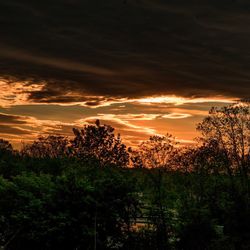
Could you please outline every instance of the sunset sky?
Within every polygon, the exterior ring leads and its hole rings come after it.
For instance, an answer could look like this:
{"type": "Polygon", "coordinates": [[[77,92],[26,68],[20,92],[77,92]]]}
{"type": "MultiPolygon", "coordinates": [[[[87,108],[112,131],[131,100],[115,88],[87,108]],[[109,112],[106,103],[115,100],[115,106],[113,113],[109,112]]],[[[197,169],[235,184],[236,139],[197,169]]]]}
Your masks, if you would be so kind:
{"type": "Polygon", "coordinates": [[[248,99],[250,95],[250,0],[244,0],[132,0],[32,0],[0,0],[0,137],[9,140],[17,147],[22,142],[30,142],[39,135],[54,133],[72,136],[72,127],[81,127],[98,119],[103,123],[112,125],[122,136],[124,142],[130,145],[134,145],[154,134],[164,135],[168,132],[176,136],[180,142],[189,143],[198,135],[195,129],[196,125],[208,112],[212,106],[224,106],[241,99],[248,99]]]}

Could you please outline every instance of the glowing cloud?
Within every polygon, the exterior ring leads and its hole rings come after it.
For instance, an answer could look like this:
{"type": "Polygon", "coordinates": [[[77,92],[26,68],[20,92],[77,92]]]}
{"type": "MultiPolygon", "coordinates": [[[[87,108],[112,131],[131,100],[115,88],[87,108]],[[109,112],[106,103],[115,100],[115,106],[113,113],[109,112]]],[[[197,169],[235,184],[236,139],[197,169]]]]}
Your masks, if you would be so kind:
{"type": "Polygon", "coordinates": [[[219,97],[220,96],[213,98],[208,97],[206,98],[186,98],[172,95],[170,96],[164,96],[148,97],[135,100],[134,101],[139,103],[146,104],[151,104],[158,103],[156,104],[164,103],[168,103],[172,104],[179,105],[190,103],[207,103],[211,102],[220,103],[231,103],[235,102],[235,98],[231,98],[219,97]]]}
{"type": "Polygon", "coordinates": [[[182,119],[187,118],[192,116],[189,114],[174,113],[169,113],[171,114],[163,115],[162,118],[173,119],[182,119]]]}
{"type": "Polygon", "coordinates": [[[26,82],[8,82],[0,78],[0,106],[5,107],[13,106],[14,105],[23,105],[29,103],[28,99],[31,92],[36,91],[40,91],[44,85],[40,84],[30,84],[26,82]]]}
{"type": "Polygon", "coordinates": [[[90,123],[98,119],[105,122],[105,124],[107,120],[109,124],[112,123],[112,122],[123,126],[122,130],[129,131],[131,130],[136,132],[138,133],[142,133],[150,135],[157,134],[156,130],[155,129],[143,126],[140,126],[133,124],[129,120],[124,119],[123,120],[121,116],[117,116],[113,114],[99,114],[96,116],[89,117],[82,119],[81,119],[75,122],[76,125],[81,126],[81,125],[90,123]]]}

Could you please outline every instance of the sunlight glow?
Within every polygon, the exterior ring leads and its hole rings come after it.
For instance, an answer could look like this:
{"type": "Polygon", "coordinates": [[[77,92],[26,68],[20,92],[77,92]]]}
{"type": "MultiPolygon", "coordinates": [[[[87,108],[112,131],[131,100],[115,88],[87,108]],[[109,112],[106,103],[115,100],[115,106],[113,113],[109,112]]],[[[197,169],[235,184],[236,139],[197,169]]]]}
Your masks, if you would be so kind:
{"type": "Polygon", "coordinates": [[[28,103],[29,103],[28,99],[31,92],[38,91],[42,89],[44,85],[42,84],[30,84],[26,82],[8,82],[0,78],[0,106],[4,107],[8,107],[16,105],[24,105],[28,103]]]}
{"type": "Polygon", "coordinates": [[[210,102],[225,103],[231,103],[235,102],[235,98],[231,98],[219,97],[220,96],[213,98],[190,98],[180,97],[173,95],[169,96],[148,97],[135,100],[135,101],[140,103],[142,104],[169,103],[177,105],[179,105],[187,103],[206,103],[210,102]]]}
{"type": "Polygon", "coordinates": [[[182,119],[187,118],[193,116],[189,114],[175,113],[171,113],[169,114],[161,116],[164,118],[171,119],[182,119]]]}

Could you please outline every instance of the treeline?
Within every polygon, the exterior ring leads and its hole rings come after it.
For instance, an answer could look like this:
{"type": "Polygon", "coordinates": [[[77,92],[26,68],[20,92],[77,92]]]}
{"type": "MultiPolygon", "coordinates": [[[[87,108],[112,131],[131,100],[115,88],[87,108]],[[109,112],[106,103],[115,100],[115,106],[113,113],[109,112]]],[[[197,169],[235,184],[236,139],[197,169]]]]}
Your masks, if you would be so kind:
{"type": "Polygon", "coordinates": [[[114,128],[96,121],[95,125],[85,125],[82,130],[73,129],[74,137],[70,139],[63,136],[53,135],[38,138],[32,144],[24,145],[20,151],[14,150],[9,142],[0,139],[0,248],[5,249],[139,249],[221,250],[233,250],[250,249],[249,173],[250,169],[250,116],[249,105],[245,103],[221,108],[212,108],[206,118],[196,126],[201,135],[196,145],[185,147],[179,145],[171,135],[161,136],[153,136],[143,142],[135,149],[127,148],[119,136],[114,134],[114,128]]]}

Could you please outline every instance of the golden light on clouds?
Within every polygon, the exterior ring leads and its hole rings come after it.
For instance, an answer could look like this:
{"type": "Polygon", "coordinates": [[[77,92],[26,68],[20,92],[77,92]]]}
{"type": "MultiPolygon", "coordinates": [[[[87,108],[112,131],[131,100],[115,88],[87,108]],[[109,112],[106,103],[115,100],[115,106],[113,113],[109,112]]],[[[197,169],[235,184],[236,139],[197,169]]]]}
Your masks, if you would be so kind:
{"type": "Polygon", "coordinates": [[[207,102],[222,103],[234,103],[236,98],[214,97],[216,98],[207,97],[201,98],[190,98],[180,97],[173,95],[169,96],[162,96],[148,97],[135,100],[137,102],[144,104],[167,103],[171,103],[177,105],[192,103],[203,103],[207,102]]]}
{"type": "Polygon", "coordinates": [[[110,106],[114,104],[139,103],[143,105],[158,104],[169,104],[180,105],[185,104],[208,103],[233,103],[238,98],[232,98],[219,96],[211,98],[212,97],[196,98],[189,98],[178,96],[173,95],[157,96],[138,98],[121,98],[115,97],[95,96],[85,93],[87,94],[80,93],[76,91],[69,91],[60,97],[56,96],[50,96],[46,98],[42,98],[37,100],[30,98],[32,93],[38,93],[43,91],[46,85],[45,83],[32,83],[28,82],[8,81],[0,77],[0,106],[5,107],[16,105],[35,104],[53,104],[65,106],[72,105],[76,105],[85,106],[91,108],[96,108],[110,106]]]}
{"type": "Polygon", "coordinates": [[[98,119],[102,121],[107,124],[114,124],[117,129],[123,131],[131,131],[144,134],[149,135],[157,134],[157,131],[154,129],[149,127],[143,126],[139,126],[134,124],[129,120],[131,120],[131,116],[129,119],[124,119],[126,118],[122,116],[124,115],[105,114],[98,114],[97,116],[89,117],[77,121],[76,123],[79,127],[80,126],[83,124],[93,123],[94,121],[98,119]]]}
{"type": "Polygon", "coordinates": [[[187,118],[193,116],[189,114],[175,113],[171,113],[169,114],[161,116],[164,118],[171,119],[182,119],[187,118]]]}
{"type": "Polygon", "coordinates": [[[5,107],[7,107],[15,105],[23,105],[28,103],[29,94],[34,91],[39,91],[42,89],[43,85],[39,84],[30,84],[27,82],[11,82],[0,78],[0,106],[5,107]]]}
{"type": "Polygon", "coordinates": [[[163,135],[169,132],[176,136],[178,141],[185,144],[193,143],[193,139],[196,135],[195,126],[207,113],[212,104],[225,105],[234,102],[234,98],[230,98],[221,96],[201,98],[188,98],[179,96],[171,95],[131,98],[96,96],[88,94],[84,94],[76,90],[72,91],[66,91],[65,95],[51,94],[47,95],[46,90],[46,83],[37,83],[10,81],[0,79],[0,137],[3,137],[15,143],[22,141],[26,142],[30,141],[39,135],[46,135],[51,133],[62,134],[68,136],[72,136],[72,128],[76,127],[80,128],[86,124],[92,123],[98,118],[102,123],[109,124],[115,128],[117,133],[121,133],[123,140],[129,145],[135,145],[146,139],[152,135],[163,135]],[[46,106],[47,113],[42,111],[46,106]],[[56,114],[54,109],[61,113],[56,114]],[[28,108],[29,112],[24,111],[28,108]],[[40,114],[41,110],[43,115],[40,114]]]}

